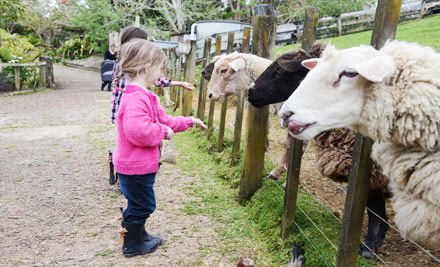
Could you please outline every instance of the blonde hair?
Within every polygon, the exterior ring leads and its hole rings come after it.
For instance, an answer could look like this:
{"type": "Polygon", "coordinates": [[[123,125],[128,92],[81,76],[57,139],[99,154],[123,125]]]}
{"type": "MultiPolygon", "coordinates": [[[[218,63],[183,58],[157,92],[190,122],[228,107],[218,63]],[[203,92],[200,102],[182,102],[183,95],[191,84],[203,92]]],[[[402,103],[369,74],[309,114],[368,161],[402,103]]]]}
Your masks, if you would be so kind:
{"type": "Polygon", "coordinates": [[[164,68],[166,65],[166,56],[164,52],[158,47],[152,43],[144,39],[135,38],[130,41],[126,43],[121,46],[121,55],[120,60],[118,66],[117,74],[114,79],[113,84],[116,88],[121,77],[126,75],[133,78],[139,76],[145,69],[146,65],[150,65],[152,67],[157,67],[164,68]]]}

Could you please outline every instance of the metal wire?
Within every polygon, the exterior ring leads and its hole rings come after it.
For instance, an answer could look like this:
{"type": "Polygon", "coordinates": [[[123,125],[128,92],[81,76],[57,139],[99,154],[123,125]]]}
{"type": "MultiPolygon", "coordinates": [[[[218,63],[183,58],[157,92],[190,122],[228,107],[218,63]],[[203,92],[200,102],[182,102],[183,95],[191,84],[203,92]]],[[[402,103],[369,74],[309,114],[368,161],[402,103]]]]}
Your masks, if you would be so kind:
{"type": "MultiPolygon", "coordinates": [[[[409,240],[412,243],[426,254],[431,257],[435,261],[440,263],[440,259],[436,257],[416,242],[410,238],[409,237],[405,237],[405,239],[409,240]]],[[[396,231],[402,236],[405,236],[402,232],[390,223],[373,211],[370,208],[366,207],[367,210],[376,216],[391,228],[396,231]]],[[[335,182],[331,180],[330,179],[335,186],[347,193],[347,190],[339,185],[335,182]]]]}
{"type": "MultiPolygon", "coordinates": [[[[323,232],[313,221],[303,209],[297,204],[297,206],[304,214],[307,218],[324,237],[332,246],[336,251],[338,251],[337,247],[333,244],[329,238],[323,232]]],[[[305,188],[307,193],[311,195],[314,200],[316,201],[326,210],[340,223],[342,223],[342,221],[327,208],[326,205],[321,202],[311,193],[309,191],[302,183],[301,187],[305,188]]],[[[366,245],[364,241],[360,240],[361,244],[365,246],[374,256],[386,266],[390,266],[377,254],[370,247],[366,245]]],[[[271,180],[278,188],[284,192],[284,189],[275,182],[276,181],[271,180]]],[[[281,198],[280,201],[282,201],[281,198]]]]}
{"type": "MultiPolygon", "coordinates": [[[[329,212],[335,218],[342,224],[342,221],[327,208],[326,205],[319,201],[313,194],[308,191],[307,187],[305,187],[302,183],[301,186],[302,187],[307,191],[308,195],[309,194],[329,212]]],[[[365,246],[374,256],[386,266],[389,266],[381,257],[372,250],[369,246],[365,244],[365,242],[361,240],[361,244],[365,246]]]]}
{"type": "Polygon", "coordinates": [[[318,230],[326,239],[332,246],[336,251],[338,250],[336,246],[334,244],[323,232],[313,221],[303,209],[297,204],[297,209],[298,207],[309,220],[318,230]]]}
{"type": "Polygon", "coordinates": [[[326,261],[322,255],[313,243],[307,236],[299,225],[295,222],[294,223],[298,228],[303,235],[309,243],[314,249],[327,266],[330,266],[327,261],[326,261]]]}

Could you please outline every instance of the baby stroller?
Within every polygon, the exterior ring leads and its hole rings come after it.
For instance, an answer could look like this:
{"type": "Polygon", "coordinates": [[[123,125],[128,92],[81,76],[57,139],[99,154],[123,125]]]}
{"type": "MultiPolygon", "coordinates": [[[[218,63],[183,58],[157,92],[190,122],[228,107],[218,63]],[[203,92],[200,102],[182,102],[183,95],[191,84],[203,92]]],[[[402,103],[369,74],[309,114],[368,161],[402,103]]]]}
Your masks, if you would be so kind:
{"type": "Polygon", "coordinates": [[[104,60],[101,64],[101,75],[102,83],[101,90],[103,91],[105,86],[108,85],[108,91],[111,91],[112,75],[113,70],[115,62],[116,61],[110,60],[104,60]]]}

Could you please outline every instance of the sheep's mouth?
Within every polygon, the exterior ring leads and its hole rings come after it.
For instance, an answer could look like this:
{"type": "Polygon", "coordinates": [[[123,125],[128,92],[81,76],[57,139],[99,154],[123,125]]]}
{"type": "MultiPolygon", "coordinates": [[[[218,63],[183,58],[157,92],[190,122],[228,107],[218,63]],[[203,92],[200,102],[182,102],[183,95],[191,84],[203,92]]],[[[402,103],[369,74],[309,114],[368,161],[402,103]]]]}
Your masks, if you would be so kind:
{"type": "Polygon", "coordinates": [[[310,127],[316,124],[316,122],[305,124],[300,123],[295,121],[290,121],[287,126],[287,128],[289,128],[292,133],[292,134],[297,135],[301,134],[303,132],[310,127]]]}

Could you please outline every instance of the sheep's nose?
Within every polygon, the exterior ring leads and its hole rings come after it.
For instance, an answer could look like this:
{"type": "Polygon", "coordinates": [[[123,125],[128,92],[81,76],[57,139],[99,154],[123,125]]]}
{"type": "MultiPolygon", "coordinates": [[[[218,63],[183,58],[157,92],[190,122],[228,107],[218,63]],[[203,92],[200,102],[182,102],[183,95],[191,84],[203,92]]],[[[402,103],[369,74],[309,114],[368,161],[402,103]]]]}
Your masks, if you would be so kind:
{"type": "Polygon", "coordinates": [[[212,94],[211,92],[208,96],[211,100],[212,97],[212,94]]]}
{"type": "Polygon", "coordinates": [[[284,112],[282,116],[282,119],[285,120],[287,119],[294,114],[293,112],[289,111],[285,112],[284,112]]]}
{"type": "Polygon", "coordinates": [[[255,90],[254,86],[251,86],[248,90],[248,97],[251,97],[252,91],[255,90]]]}
{"type": "Polygon", "coordinates": [[[284,112],[282,115],[282,124],[284,128],[287,128],[289,124],[289,117],[294,114],[293,112],[289,111],[288,112],[284,112]]]}
{"type": "Polygon", "coordinates": [[[206,71],[204,69],[201,73],[202,76],[203,74],[203,77],[206,73],[206,71]]]}

